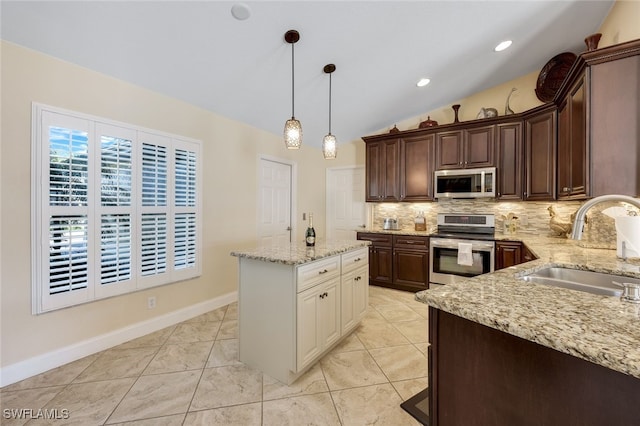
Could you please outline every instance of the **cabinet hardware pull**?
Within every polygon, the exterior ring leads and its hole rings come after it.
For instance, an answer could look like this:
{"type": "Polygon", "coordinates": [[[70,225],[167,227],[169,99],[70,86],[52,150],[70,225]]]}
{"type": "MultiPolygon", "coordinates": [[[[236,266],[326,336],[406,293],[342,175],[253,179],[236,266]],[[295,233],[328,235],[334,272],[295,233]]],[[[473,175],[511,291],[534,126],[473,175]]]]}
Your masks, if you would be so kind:
{"type": "Polygon", "coordinates": [[[361,258],[358,258],[354,259],[354,262],[357,262],[363,260],[361,258]]]}
{"type": "Polygon", "coordinates": [[[322,270],[324,271],[320,271],[317,273],[322,274],[326,273],[329,271],[326,269],[322,270]]]}

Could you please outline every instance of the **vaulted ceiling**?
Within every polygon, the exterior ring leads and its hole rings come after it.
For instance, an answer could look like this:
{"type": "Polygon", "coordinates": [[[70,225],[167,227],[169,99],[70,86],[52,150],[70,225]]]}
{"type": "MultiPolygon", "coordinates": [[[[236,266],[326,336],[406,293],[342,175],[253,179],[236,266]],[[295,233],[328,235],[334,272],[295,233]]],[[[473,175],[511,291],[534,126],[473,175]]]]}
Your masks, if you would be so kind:
{"type": "Polygon", "coordinates": [[[284,42],[284,33],[291,28],[299,31],[301,38],[295,45],[295,116],[302,121],[305,144],[319,146],[328,129],[329,80],[322,67],[331,62],[337,66],[332,78],[332,132],[341,144],[520,76],[540,69],[550,58],[563,51],[581,52],[585,49],[584,38],[597,31],[613,4],[614,0],[510,1],[255,1],[242,2],[203,1],[1,1],[1,35],[3,39],[170,96],[279,135],[292,112],[291,73],[291,45],[284,42]],[[494,45],[509,38],[514,44],[504,52],[493,52],[494,45]],[[233,17],[232,6],[250,16],[242,21],[233,17]],[[424,76],[432,82],[421,89],[415,83],[424,76]]]}

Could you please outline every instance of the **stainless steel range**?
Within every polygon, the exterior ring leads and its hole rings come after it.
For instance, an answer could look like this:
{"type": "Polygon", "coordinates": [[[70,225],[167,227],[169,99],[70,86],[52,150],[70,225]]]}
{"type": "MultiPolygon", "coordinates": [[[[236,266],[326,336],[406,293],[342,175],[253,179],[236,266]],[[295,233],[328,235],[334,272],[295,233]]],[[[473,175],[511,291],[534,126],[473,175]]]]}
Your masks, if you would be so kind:
{"type": "Polygon", "coordinates": [[[437,214],[437,233],[430,236],[430,284],[450,284],[458,277],[471,277],[494,271],[495,247],[494,237],[495,229],[495,216],[491,214],[437,214]]]}

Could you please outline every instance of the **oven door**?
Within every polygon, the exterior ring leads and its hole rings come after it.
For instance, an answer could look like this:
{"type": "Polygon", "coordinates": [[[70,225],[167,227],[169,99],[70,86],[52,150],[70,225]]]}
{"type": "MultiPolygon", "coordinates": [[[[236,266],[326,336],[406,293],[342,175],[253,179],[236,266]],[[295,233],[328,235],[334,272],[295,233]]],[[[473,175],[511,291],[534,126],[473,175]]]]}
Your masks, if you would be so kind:
{"type": "Polygon", "coordinates": [[[480,241],[459,239],[439,238],[432,237],[430,240],[430,275],[429,279],[430,283],[441,284],[449,284],[454,282],[456,277],[472,277],[494,271],[495,242],[491,241],[480,241]],[[458,243],[472,243],[472,265],[462,265],[458,263],[458,243]]]}

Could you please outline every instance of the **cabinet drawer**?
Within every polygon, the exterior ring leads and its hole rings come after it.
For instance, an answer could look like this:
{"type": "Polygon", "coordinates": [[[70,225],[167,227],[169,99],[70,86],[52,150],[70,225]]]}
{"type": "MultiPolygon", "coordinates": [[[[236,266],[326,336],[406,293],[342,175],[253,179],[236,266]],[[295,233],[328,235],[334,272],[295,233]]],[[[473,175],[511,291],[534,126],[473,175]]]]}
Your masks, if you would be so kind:
{"type": "Polygon", "coordinates": [[[409,249],[422,250],[428,251],[429,247],[429,237],[423,236],[401,235],[393,235],[393,245],[394,249],[399,248],[409,249]]]}
{"type": "Polygon", "coordinates": [[[363,248],[346,253],[341,256],[341,266],[343,274],[356,268],[368,264],[368,247],[363,248]]]}
{"type": "Polygon", "coordinates": [[[314,286],[322,282],[340,275],[340,266],[341,256],[332,256],[332,257],[324,259],[301,266],[297,267],[297,291],[298,293],[314,286]]]}
{"type": "Polygon", "coordinates": [[[377,233],[360,233],[360,231],[357,235],[357,240],[364,240],[371,241],[373,246],[386,246],[391,247],[393,242],[393,235],[389,234],[377,233]]]}

